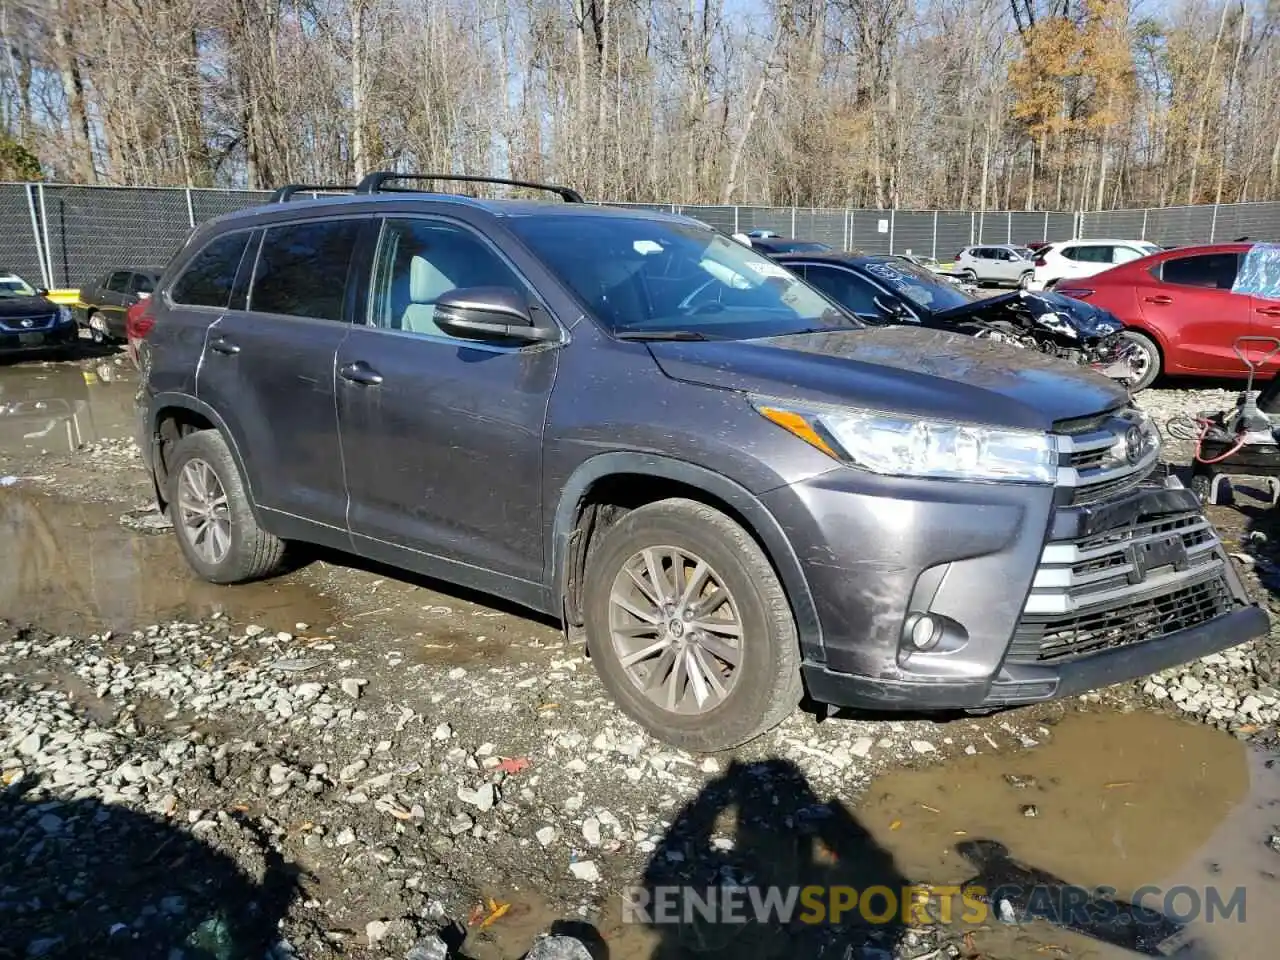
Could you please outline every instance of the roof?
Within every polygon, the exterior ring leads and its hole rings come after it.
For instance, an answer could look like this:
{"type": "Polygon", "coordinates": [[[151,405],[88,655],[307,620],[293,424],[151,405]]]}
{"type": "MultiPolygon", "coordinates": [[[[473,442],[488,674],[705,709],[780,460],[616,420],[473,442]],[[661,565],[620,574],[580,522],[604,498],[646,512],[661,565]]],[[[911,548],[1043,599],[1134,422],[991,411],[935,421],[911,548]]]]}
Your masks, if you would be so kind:
{"type": "Polygon", "coordinates": [[[872,263],[889,261],[902,258],[891,255],[871,255],[853,254],[836,250],[829,251],[801,252],[775,254],[770,258],[780,263],[804,261],[829,263],[839,265],[860,266],[872,263]]]}
{"type": "Polygon", "coordinates": [[[1051,245],[1060,245],[1070,243],[1107,244],[1124,244],[1157,246],[1154,242],[1149,240],[1137,239],[1101,238],[1089,237],[1082,237],[1058,241],[1054,241],[1051,245]]]}
{"type": "Polygon", "coordinates": [[[602,217],[659,221],[688,224],[698,222],[692,217],[645,209],[614,207],[593,203],[569,203],[558,200],[484,199],[448,193],[396,191],[384,193],[343,195],[291,200],[286,203],[260,204],[227,213],[208,221],[206,225],[217,224],[278,214],[286,214],[279,219],[295,219],[289,215],[298,212],[345,209],[375,210],[382,205],[403,206],[417,202],[456,205],[485,211],[498,217],[541,216],[602,217]]]}

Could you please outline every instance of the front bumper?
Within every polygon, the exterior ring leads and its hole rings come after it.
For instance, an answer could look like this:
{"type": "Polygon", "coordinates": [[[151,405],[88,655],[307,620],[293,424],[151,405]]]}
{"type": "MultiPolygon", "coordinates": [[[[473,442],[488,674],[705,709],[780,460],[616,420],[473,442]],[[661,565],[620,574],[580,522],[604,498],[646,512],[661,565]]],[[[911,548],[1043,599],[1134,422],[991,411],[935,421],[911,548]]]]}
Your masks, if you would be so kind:
{"type": "Polygon", "coordinates": [[[807,576],[821,625],[822,643],[807,645],[802,669],[810,697],[822,703],[871,709],[932,710],[987,708],[1040,702],[1136,678],[1242,643],[1268,631],[1268,616],[1251,602],[1194,496],[1172,480],[1154,480],[1111,498],[1074,507],[1048,487],[909,482],[839,471],[769,494],[768,504],[789,534],[807,576]],[[919,651],[903,638],[912,619],[923,614],[944,625],[942,640],[935,649],[919,651]]]}
{"type": "Polygon", "coordinates": [[[0,327],[0,355],[5,355],[61,349],[74,345],[79,339],[78,325],[72,322],[49,327],[43,330],[25,331],[13,331],[0,327]]]}

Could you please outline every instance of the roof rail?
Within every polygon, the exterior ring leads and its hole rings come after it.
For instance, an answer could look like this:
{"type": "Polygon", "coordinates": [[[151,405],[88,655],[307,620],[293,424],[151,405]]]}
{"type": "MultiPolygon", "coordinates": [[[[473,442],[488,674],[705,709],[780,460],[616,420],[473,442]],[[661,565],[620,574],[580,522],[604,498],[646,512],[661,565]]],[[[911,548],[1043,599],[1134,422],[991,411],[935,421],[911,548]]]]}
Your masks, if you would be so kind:
{"type": "Polygon", "coordinates": [[[274,191],[267,203],[282,203],[288,201],[297,193],[342,191],[346,192],[355,191],[355,187],[351,185],[319,184],[289,184],[274,191]]]}
{"type": "Polygon", "coordinates": [[[496,184],[542,190],[555,193],[568,203],[585,203],[584,199],[576,190],[566,187],[519,180],[463,175],[419,174],[404,174],[387,171],[382,171],[369,174],[363,178],[355,189],[356,193],[367,194],[383,192],[383,185],[389,181],[400,180],[436,180],[460,182],[496,184]]]}

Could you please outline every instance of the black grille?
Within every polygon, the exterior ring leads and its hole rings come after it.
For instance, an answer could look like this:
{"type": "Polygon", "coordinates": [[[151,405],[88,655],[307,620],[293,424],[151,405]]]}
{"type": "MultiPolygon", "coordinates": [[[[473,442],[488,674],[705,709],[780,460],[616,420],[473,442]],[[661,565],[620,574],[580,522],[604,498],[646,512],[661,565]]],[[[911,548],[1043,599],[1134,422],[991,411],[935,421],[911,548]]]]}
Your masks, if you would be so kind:
{"type": "Polygon", "coordinates": [[[1105,447],[1097,449],[1073,452],[1070,456],[1069,465],[1078,470],[1086,470],[1100,467],[1108,459],[1109,449],[1105,447]]]}
{"type": "Polygon", "coordinates": [[[1230,611],[1233,602],[1229,590],[1220,576],[1167,593],[1137,600],[1107,610],[1081,613],[1062,618],[1024,617],[1017,629],[1007,659],[1015,663],[1040,663],[1066,660],[1157,638],[1201,624],[1230,611]]]}

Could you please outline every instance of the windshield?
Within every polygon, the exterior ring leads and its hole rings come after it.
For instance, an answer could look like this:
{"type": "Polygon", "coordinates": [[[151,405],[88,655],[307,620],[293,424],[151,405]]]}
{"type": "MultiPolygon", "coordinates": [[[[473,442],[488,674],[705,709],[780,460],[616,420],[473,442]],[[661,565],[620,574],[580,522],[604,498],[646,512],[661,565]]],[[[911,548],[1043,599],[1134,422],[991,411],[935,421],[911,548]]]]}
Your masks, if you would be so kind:
{"type": "Polygon", "coordinates": [[[959,286],[905,259],[895,259],[890,261],[878,260],[865,263],[862,268],[873,277],[913,303],[932,312],[939,312],[966,305],[975,301],[977,297],[967,293],[959,286]]]}
{"type": "Polygon", "coordinates": [[[859,323],[784,268],[739,243],[708,229],[660,220],[546,214],[512,218],[507,225],[565,282],[611,332],[637,334],[682,330],[715,339],[747,339],[826,329],[861,327],[859,323]]]}
{"type": "Polygon", "coordinates": [[[29,297],[35,295],[35,289],[15,274],[10,276],[0,277],[0,297],[29,297]]]}
{"type": "Polygon", "coordinates": [[[1027,260],[1035,259],[1035,254],[1029,247],[1013,247],[1012,249],[1015,255],[1022,259],[1027,260]]]}
{"type": "Polygon", "coordinates": [[[1144,255],[1149,255],[1161,252],[1161,248],[1159,246],[1146,242],[1135,245],[1144,255]]]}

